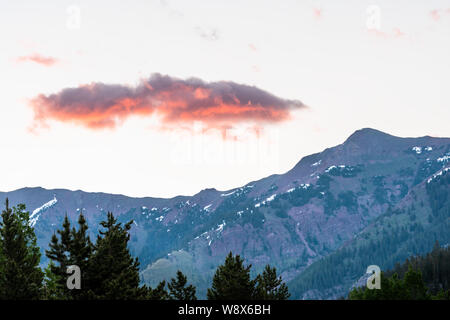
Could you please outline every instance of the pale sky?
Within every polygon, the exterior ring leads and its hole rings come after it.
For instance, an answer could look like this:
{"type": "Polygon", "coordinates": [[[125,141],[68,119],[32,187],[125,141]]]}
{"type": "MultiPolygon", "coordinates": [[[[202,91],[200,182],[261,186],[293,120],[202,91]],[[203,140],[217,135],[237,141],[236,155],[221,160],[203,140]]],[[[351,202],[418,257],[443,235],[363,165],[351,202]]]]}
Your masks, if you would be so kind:
{"type": "Polygon", "coordinates": [[[358,128],[370,127],[400,136],[450,136],[450,0],[316,1],[155,1],[0,1],[0,27],[2,37],[0,55],[0,82],[2,102],[0,106],[1,192],[32,186],[124,194],[131,196],[159,196],[192,195],[205,188],[230,189],[275,173],[284,173],[295,165],[302,157],[341,143],[358,128]],[[223,131],[214,128],[202,133],[205,123],[191,120],[168,126],[156,115],[134,114],[113,128],[92,129],[75,122],[50,119],[44,125],[36,124],[34,110],[29,102],[40,95],[58,94],[61,90],[97,83],[134,87],[155,73],[179,79],[198,78],[206,82],[226,81],[256,87],[284,100],[298,100],[308,107],[290,111],[290,118],[279,122],[259,124],[260,134],[256,135],[252,119],[237,123],[226,133],[229,138],[223,139],[223,131]]]}

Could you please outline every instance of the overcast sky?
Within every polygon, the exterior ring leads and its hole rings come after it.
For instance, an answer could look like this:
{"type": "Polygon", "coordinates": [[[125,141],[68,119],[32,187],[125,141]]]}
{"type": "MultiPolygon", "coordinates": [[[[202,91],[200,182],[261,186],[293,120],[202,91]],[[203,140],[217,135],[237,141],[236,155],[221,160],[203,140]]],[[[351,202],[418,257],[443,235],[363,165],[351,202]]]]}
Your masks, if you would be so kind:
{"type": "Polygon", "coordinates": [[[450,114],[450,4],[449,0],[323,1],[143,1],[48,1],[2,1],[0,7],[0,26],[2,37],[0,55],[0,81],[2,102],[0,106],[0,146],[2,153],[0,172],[0,191],[8,191],[27,186],[118,193],[134,196],[158,196],[191,195],[205,188],[230,189],[274,173],[282,173],[293,167],[302,157],[341,143],[356,129],[371,127],[399,136],[450,136],[449,118],[450,114]]]}

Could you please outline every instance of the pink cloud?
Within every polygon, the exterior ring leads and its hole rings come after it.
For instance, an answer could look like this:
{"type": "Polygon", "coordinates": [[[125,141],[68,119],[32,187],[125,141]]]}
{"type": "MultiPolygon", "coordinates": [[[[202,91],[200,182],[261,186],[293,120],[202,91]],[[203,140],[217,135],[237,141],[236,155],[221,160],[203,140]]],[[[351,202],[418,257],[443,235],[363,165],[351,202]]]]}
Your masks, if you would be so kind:
{"type": "Polygon", "coordinates": [[[319,8],[313,8],[313,12],[314,16],[316,19],[320,19],[322,17],[323,9],[319,8]]]}
{"type": "Polygon", "coordinates": [[[17,62],[31,62],[39,64],[45,66],[49,67],[52,66],[58,62],[59,60],[53,57],[47,56],[43,56],[37,53],[36,53],[26,56],[21,56],[16,59],[17,62]]]}
{"type": "Polygon", "coordinates": [[[404,36],[407,35],[398,28],[394,28],[393,27],[392,32],[388,32],[375,29],[370,29],[368,30],[369,34],[372,34],[378,37],[386,39],[391,38],[399,38],[404,36]]]}
{"type": "Polygon", "coordinates": [[[430,13],[432,19],[436,21],[438,21],[440,18],[441,17],[439,11],[441,10],[435,10],[437,9],[433,10],[430,13]]]}
{"type": "Polygon", "coordinates": [[[444,16],[442,15],[450,15],[450,8],[446,8],[448,9],[435,9],[431,11],[430,10],[430,15],[433,20],[437,22],[438,21],[444,16]]]}
{"type": "Polygon", "coordinates": [[[201,121],[211,128],[218,128],[231,127],[240,122],[252,123],[256,125],[267,123],[278,123],[289,119],[293,110],[307,108],[304,104],[297,100],[289,100],[281,98],[259,88],[227,81],[213,82],[206,82],[196,78],[184,80],[154,73],[150,78],[143,80],[135,87],[118,84],[112,84],[94,83],[74,88],[67,88],[57,93],[49,95],[40,94],[29,102],[35,114],[35,124],[45,125],[47,120],[54,120],[67,123],[73,123],[91,129],[115,128],[120,125],[128,118],[132,116],[145,117],[155,114],[160,115],[160,122],[170,127],[174,127],[195,121],[201,121]]]}

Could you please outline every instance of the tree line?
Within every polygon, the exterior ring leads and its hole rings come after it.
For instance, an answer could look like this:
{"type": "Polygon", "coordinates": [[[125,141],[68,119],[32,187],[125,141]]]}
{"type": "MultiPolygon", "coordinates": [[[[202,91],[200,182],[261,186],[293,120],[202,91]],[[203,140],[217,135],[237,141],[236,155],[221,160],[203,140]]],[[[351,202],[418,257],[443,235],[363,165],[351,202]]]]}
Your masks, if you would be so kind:
{"type": "MultiPolygon", "coordinates": [[[[123,224],[116,219],[112,213],[108,212],[105,220],[100,223],[101,229],[94,242],[89,238],[87,221],[81,212],[78,218],[77,228],[71,224],[66,214],[61,228],[54,233],[45,254],[50,261],[44,271],[39,267],[41,255],[34,229],[30,224],[29,215],[24,204],[19,204],[11,208],[7,198],[0,222],[0,300],[173,300],[197,300],[196,287],[188,283],[187,277],[180,271],[169,281],[162,281],[154,288],[141,284],[139,273],[139,259],[132,256],[128,248],[131,227],[133,220],[123,224]],[[68,274],[67,267],[77,265],[81,271],[81,289],[69,289],[67,285],[68,274]]],[[[287,286],[278,275],[275,268],[267,265],[261,274],[252,279],[250,275],[251,265],[244,265],[244,259],[230,252],[222,265],[217,268],[207,295],[208,300],[286,300],[290,295],[287,286]]]]}
{"type": "Polygon", "coordinates": [[[381,289],[377,290],[370,290],[364,287],[355,288],[349,292],[348,299],[353,300],[450,300],[450,289],[449,285],[450,277],[450,247],[441,247],[437,241],[431,252],[423,256],[416,256],[409,258],[402,264],[397,264],[393,269],[386,272],[381,272],[381,289]]]}

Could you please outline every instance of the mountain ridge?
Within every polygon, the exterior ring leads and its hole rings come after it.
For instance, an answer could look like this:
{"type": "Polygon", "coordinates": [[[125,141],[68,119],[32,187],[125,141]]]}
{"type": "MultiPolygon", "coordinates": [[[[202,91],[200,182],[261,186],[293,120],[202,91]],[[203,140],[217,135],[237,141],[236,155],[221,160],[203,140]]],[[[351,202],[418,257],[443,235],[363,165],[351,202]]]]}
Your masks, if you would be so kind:
{"type": "MultiPolygon", "coordinates": [[[[133,220],[130,245],[132,252],[141,260],[141,275],[144,282],[151,285],[173,276],[177,269],[181,269],[198,287],[201,298],[204,294],[214,269],[229,251],[243,255],[257,272],[267,263],[276,266],[286,281],[294,281],[318,261],[336,253],[352,239],[371,227],[378,217],[385,215],[391,208],[404,207],[412,202],[404,200],[414,188],[424,192],[427,181],[448,166],[450,155],[450,138],[421,137],[417,138],[402,138],[389,135],[375,129],[365,128],[355,132],[341,144],[302,158],[294,167],[282,174],[274,174],[232,189],[222,191],[211,188],[204,189],[191,196],[178,196],[170,198],[137,197],[99,192],[72,191],[67,189],[23,188],[8,192],[0,192],[0,198],[9,197],[11,204],[24,203],[33,215],[33,222],[42,254],[49,242],[49,238],[62,223],[63,218],[66,214],[73,223],[81,212],[85,213],[90,228],[91,236],[95,236],[99,223],[105,216],[107,211],[111,211],[123,222],[133,220]]],[[[316,292],[311,296],[305,295],[300,289],[295,291],[294,298],[309,297],[327,298],[316,292]]],[[[429,206],[423,194],[421,200],[429,206]]]]}

